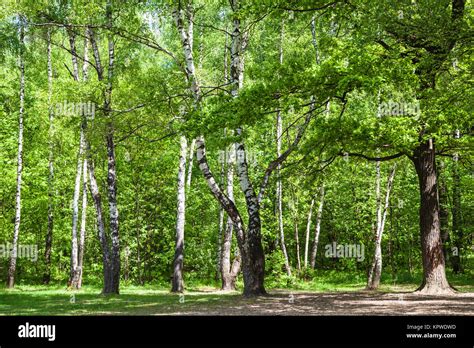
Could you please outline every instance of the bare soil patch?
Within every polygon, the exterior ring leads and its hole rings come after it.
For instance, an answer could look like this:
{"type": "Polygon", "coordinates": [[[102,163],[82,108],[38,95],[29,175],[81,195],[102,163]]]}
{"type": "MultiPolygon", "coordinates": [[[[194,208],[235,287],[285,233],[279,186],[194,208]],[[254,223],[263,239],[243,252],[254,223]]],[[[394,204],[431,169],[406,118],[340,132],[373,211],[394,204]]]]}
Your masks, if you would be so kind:
{"type": "Polygon", "coordinates": [[[418,293],[408,292],[387,293],[362,291],[358,292],[339,292],[321,293],[278,291],[273,291],[267,296],[255,298],[233,297],[229,300],[220,301],[204,307],[194,305],[173,313],[155,313],[159,314],[186,315],[293,315],[297,316],[318,315],[458,315],[474,315],[474,293],[459,293],[452,295],[422,295],[418,293]]]}

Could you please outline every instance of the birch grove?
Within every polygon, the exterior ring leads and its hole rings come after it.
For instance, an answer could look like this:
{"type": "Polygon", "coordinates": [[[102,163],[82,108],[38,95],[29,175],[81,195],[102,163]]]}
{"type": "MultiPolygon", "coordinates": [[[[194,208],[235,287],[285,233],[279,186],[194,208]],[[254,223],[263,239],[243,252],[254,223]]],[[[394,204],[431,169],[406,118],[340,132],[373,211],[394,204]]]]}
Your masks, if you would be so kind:
{"type": "Polygon", "coordinates": [[[82,0],[71,2],[7,3],[0,8],[0,164],[0,255],[4,260],[0,273],[9,289],[18,284],[64,285],[74,294],[96,286],[105,295],[117,295],[135,284],[167,288],[180,299],[187,291],[204,288],[259,297],[277,289],[337,287],[337,278],[357,280],[359,289],[376,290],[405,278],[421,294],[450,296],[458,292],[451,284],[464,284],[471,274],[471,203],[472,117],[470,74],[473,59],[466,36],[472,14],[464,0],[388,4],[362,1],[325,3],[179,0],[173,1],[122,2],[101,0],[92,5],[82,0]]]}

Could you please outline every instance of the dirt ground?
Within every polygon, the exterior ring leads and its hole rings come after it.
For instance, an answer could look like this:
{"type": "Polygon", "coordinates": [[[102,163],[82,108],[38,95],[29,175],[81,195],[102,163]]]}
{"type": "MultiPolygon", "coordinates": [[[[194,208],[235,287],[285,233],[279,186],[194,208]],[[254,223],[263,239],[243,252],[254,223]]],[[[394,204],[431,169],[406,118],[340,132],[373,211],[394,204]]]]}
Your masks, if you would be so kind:
{"type": "MultiPolygon", "coordinates": [[[[183,311],[174,312],[173,315],[311,315],[448,315],[474,315],[474,293],[460,293],[450,296],[434,296],[422,295],[411,292],[398,293],[350,292],[315,293],[299,292],[274,291],[267,296],[255,298],[240,298],[222,303],[216,303],[205,308],[192,306],[183,311]]],[[[159,314],[171,314],[169,313],[155,313],[159,314]]]]}

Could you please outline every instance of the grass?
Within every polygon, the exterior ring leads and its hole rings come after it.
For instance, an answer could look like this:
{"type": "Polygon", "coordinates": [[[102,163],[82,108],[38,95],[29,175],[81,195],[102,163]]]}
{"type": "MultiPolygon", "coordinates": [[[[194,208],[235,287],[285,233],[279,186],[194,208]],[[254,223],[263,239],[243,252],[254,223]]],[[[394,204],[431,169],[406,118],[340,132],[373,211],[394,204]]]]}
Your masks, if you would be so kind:
{"type": "MultiPolygon", "coordinates": [[[[365,289],[367,280],[367,274],[360,272],[352,272],[336,270],[317,270],[313,271],[309,271],[305,278],[308,280],[287,277],[283,277],[276,279],[268,279],[266,283],[269,288],[288,289],[309,291],[322,292],[333,292],[341,291],[345,292],[352,291],[361,291],[365,289]]],[[[400,272],[394,276],[387,270],[382,275],[381,284],[379,289],[384,292],[413,291],[417,289],[422,281],[422,275],[421,271],[413,273],[405,272],[400,272]]],[[[459,291],[464,292],[474,292],[474,261],[471,268],[466,266],[466,271],[461,274],[453,274],[451,270],[447,270],[448,281],[459,291]]]]}
{"type": "Polygon", "coordinates": [[[208,293],[188,291],[182,296],[170,293],[168,289],[155,290],[141,287],[130,286],[122,287],[120,295],[100,295],[100,287],[87,286],[77,291],[70,291],[58,288],[53,289],[43,286],[19,286],[12,290],[4,289],[0,290],[0,315],[136,315],[176,313],[184,310],[188,311],[198,307],[208,307],[217,303],[221,305],[235,297],[240,297],[239,293],[229,293],[225,294],[214,292],[208,293]]]}
{"type": "MultiPolygon", "coordinates": [[[[224,293],[219,291],[215,284],[207,285],[189,282],[184,296],[171,294],[167,285],[148,284],[143,286],[137,286],[126,284],[121,285],[121,295],[104,296],[100,294],[101,286],[85,286],[80,290],[76,291],[66,290],[64,285],[18,285],[13,289],[0,288],[0,315],[139,315],[162,314],[178,314],[182,312],[195,312],[203,313],[214,308],[221,308],[242,303],[242,297],[239,292],[224,293]]],[[[364,290],[366,282],[366,275],[346,272],[316,270],[305,280],[285,277],[277,279],[268,278],[266,284],[268,291],[283,290],[311,292],[348,292],[364,290]]],[[[421,274],[411,275],[407,273],[401,273],[395,278],[385,272],[379,291],[387,292],[414,291],[421,282],[421,274]]],[[[448,272],[449,282],[461,292],[474,292],[474,278],[472,270],[460,275],[454,275],[448,272]]],[[[240,282],[239,288],[243,288],[240,282]]]]}

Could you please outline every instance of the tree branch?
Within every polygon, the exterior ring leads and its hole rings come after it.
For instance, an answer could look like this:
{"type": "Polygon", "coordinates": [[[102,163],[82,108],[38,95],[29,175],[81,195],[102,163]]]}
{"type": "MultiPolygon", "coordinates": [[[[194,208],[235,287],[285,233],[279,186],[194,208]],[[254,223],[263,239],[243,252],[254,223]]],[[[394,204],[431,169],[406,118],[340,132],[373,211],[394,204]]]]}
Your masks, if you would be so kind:
{"type": "Polygon", "coordinates": [[[318,7],[314,7],[305,9],[288,7],[284,6],[279,7],[280,9],[288,11],[298,12],[302,12],[319,11],[327,8],[341,2],[343,2],[339,0],[337,0],[318,7]]]}
{"type": "Polygon", "coordinates": [[[383,161],[387,161],[401,157],[405,155],[405,153],[401,152],[398,153],[393,155],[382,157],[374,157],[359,153],[350,153],[341,151],[338,155],[341,156],[350,156],[363,158],[370,161],[378,161],[382,162],[383,161]]]}
{"type": "Polygon", "coordinates": [[[305,119],[305,122],[301,125],[295,138],[292,144],[288,147],[286,151],[282,153],[279,157],[272,161],[268,166],[263,177],[262,182],[260,186],[260,189],[257,200],[260,203],[262,199],[267,185],[268,185],[269,179],[272,173],[281,163],[285,161],[288,156],[295,150],[299,143],[313,115],[312,113],[308,113],[305,119]]]}

